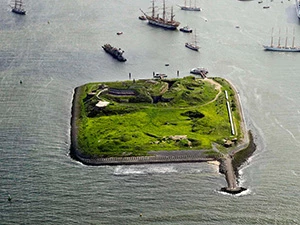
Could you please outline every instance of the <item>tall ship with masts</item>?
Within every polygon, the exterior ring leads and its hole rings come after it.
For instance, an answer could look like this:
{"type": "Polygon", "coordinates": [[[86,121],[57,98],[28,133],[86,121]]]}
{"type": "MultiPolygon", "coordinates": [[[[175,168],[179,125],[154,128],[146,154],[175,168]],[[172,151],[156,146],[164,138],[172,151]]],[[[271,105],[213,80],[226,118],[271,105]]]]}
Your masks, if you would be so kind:
{"type": "Polygon", "coordinates": [[[300,0],[296,0],[296,10],[297,16],[300,20],[300,0]]]}
{"type": "MultiPolygon", "coordinates": [[[[273,40],[273,30],[272,28],[272,33],[271,42],[269,46],[267,45],[263,45],[263,46],[266,51],[270,51],[287,52],[300,52],[300,47],[298,47],[294,46],[295,38],[294,34],[293,37],[292,46],[287,46],[288,38],[288,37],[286,34],[285,45],[283,46],[281,46],[281,44],[280,29],[279,32],[278,42],[277,46],[274,45],[273,40]]],[[[287,34],[287,31],[286,32],[287,34]]]]}
{"type": "Polygon", "coordinates": [[[173,7],[171,9],[171,14],[170,19],[167,18],[166,11],[165,0],[163,0],[163,14],[161,18],[159,14],[156,14],[154,0],[152,2],[152,10],[151,15],[146,14],[145,12],[140,9],[141,11],[145,16],[148,21],[149,24],[164,28],[172,30],[176,30],[180,23],[174,20],[173,7]]]}
{"type": "Polygon", "coordinates": [[[12,12],[13,12],[17,14],[24,15],[26,14],[25,8],[24,10],[24,5],[22,0],[14,0],[14,2],[12,6],[12,12]]]}
{"type": "Polygon", "coordinates": [[[194,5],[195,6],[192,6],[192,2],[191,0],[189,1],[189,5],[187,5],[187,0],[184,1],[184,6],[178,6],[182,9],[180,10],[193,11],[201,11],[201,8],[196,6],[196,0],[195,0],[194,5]]]}

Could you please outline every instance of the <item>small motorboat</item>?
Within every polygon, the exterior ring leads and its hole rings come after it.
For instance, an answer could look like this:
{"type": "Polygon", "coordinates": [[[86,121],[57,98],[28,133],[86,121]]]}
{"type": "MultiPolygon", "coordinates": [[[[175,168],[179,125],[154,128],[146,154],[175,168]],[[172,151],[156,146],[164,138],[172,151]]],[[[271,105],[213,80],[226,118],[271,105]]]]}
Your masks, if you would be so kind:
{"type": "Polygon", "coordinates": [[[117,35],[119,35],[123,34],[123,32],[117,32],[117,35]]]}
{"type": "Polygon", "coordinates": [[[207,73],[208,75],[208,70],[206,68],[202,67],[196,67],[198,68],[194,68],[190,70],[190,73],[198,75],[201,75],[204,79],[206,76],[207,73]]]}
{"type": "Polygon", "coordinates": [[[183,26],[185,27],[180,28],[180,31],[188,33],[192,33],[192,29],[187,26],[183,26]]]}
{"type": "Polygon", "coordinates": [[[154,74],[153,77],[153,78],[160,79],[167,78],[167,75],[166,74],[156,73],[158,74],[154,74]]]}

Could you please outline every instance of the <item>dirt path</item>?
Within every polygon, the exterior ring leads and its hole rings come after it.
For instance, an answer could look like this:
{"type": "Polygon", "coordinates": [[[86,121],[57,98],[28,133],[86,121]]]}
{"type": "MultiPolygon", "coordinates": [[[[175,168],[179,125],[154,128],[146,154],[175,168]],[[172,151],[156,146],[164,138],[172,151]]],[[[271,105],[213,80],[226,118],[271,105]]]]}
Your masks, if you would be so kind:
{"type": "Polygon", "coordinates": [[[219,91],[217,95],[216,95],[214,99],[202,105],[203,106],[207,105],[215,101],[216,101],[216,100],[219,96],[221,93],[221,88],[222,88],[221,84],[220,84],[212,79],[206,78],[205,77],[204,81],[209,83],[215,86],[215,90],[218,90],[219,91]]]}

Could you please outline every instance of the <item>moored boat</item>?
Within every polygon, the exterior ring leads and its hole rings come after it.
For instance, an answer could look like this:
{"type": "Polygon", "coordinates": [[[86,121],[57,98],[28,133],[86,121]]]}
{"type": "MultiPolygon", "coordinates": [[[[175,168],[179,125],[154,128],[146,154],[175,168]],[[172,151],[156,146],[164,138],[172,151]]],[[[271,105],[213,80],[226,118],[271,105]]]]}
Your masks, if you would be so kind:
{"type": "Polygon", "coordinates": [[[124,62],[126,61],[126,57],[125,59],[123,56],[124,51],[119,48],[116,48],[110,45],[110,44],[106,44],[102,46],[103,49],[112,56],[119,61],[124,62]]]}
{"type": "Polygon", "coordinates": [[[153,78],[160,79],[167,78],[167,75],[166,74],[156,73],[158,74],[153,74],[153,78]]]}
{"type": "Polygon", "coordinates": [[[190,73],[202,76],[204,79],[206,76],[207,73],[208,75],[208,70],[206,68],[202,67],[196,67],[198,68],[194,68],[190,70],[190,73]]]}

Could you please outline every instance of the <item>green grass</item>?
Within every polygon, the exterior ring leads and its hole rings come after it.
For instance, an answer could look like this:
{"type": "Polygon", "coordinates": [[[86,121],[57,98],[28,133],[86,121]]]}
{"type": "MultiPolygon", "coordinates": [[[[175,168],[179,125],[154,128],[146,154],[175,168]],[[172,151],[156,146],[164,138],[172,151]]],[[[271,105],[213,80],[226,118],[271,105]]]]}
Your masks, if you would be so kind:
{"type": "MultiPolygon", "coordinates": [[[[81,114],[77,122],[79,129],[77,138],[80,149],[85,154],[98,157],[123,156],[135,156],[146,155],[150,151],[195,149],[193,150],[206,149],[211,149],[213,142],[221,143],[223,139],[231,136],[231,132],[226,105],[224,90],[227,90],[233,105],[236,105],[234,93],[229,84],[224,80],[219,78],[214,79],[222,85],[222,92],[216,100],[212,101],[219,92],[208,82],[192,77],[187,77],[180,79],[176,79],[152,83],[145,80],[101,83],[106,85],[111,88],[135,91],[136,96],[113,96],[108,93],[104,93],[99,96],[102,99],[112,103],[102,110],[96,110],[95,105],[99,100],[95,96],[87,99],[87,93],[98,90],[100,83],[92,83],[82,86],[81,101],[81,114]],[[161,96],[169,101],[163,102],[159,101],[155,104],[148,101],[153,98],[150,96],[161,96]],[[169,138],[176,135],[187,135],[187,139],[174,141],[169,138]]],[[[233,107],[233,114],[236,127],[239,128],[240,122],[238,109],[233,107]]],[[[238,137],[241,132],[238,128],[238,137]]]]}

